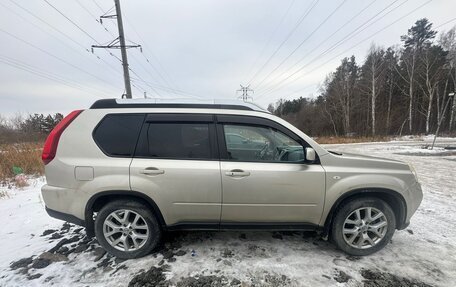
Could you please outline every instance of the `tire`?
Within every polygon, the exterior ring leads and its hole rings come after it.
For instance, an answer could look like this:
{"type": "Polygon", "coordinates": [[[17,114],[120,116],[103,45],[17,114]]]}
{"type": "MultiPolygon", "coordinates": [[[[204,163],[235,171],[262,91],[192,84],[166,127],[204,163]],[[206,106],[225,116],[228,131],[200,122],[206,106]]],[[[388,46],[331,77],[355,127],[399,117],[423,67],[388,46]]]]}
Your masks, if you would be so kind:
{"type": "Polygon", "coordinates": [[[394,213],[391,207],[383,200],[373,197],[364,197],[345,202],[338,208],[334,217],[331,232],[332,239],[337,247],[349,255],[358,256],[364,256],[372,254],[380,250],[388,244],[394,234],[396,227],[396,221],[394,213]],[[369,241],[366,236],[370,237],[369,241]],[[371,216],[368,216],[369,212],[371,216]]]}
{"type": "Polygon", "coordinates": [[[136,201],[118,200],[106,204],[98,213],[95,220],[95,235],[100,245],[109,253],[119,258],[126,259],[130,259],[142,257],[150,253],[158,244],[161,238],[161,229],[155,216],[148,207],[136,201]]]}

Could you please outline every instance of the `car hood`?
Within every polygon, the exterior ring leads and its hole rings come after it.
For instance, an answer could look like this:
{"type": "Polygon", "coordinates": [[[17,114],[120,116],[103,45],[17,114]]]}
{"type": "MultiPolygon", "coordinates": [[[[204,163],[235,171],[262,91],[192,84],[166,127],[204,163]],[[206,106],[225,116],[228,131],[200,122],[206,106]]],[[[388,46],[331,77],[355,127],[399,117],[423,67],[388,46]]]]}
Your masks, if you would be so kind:
{"type": "Polygon", "coordinates": [[[322,163],[329,162],[334,165],[350,167],[375,168],[387,169],[406,170],[410,169],[408,164],[402,161],[397,160],[378,157],[363,155],[360,154],[348,153],[331,152],[321,157],[322,163]]]}

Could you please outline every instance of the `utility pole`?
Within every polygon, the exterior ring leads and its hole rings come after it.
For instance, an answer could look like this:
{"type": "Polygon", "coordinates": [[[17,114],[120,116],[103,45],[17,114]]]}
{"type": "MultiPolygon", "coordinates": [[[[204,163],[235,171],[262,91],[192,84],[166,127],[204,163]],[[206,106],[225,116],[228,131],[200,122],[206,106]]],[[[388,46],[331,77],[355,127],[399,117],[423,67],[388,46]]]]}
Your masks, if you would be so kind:
{"type": "Polygon", "coordinates": [[[249,87],[251,85],[244,86],[240,85],[241,87],[241,89],[237,90],[236,93],[241,92],[242,92],[242,95],[237,98],[244,100],[242,101],[247,102],[249,98],[253,101],[253,98],[247,93],[251,92],[254,93],[254,90],[249,87]]]}
{"type": "Polygon", "coordinates": [[[125,40],[121,10],[120,4],[120,0],[114,0],[116,8],[117,20],[119,35],[120,49],[121,47],[122,64],[123,68],[124,78],[126,94],[126,98],[132,98],[131,86],[129,73],[129,69],[127,57],[127,53],[125,45],[126,45],[125,40]]]}
{"type": "Polygon", "coordinates": [[[115,6],[116,14],[105,14],[100,17],[100,24],[103,18],[110,19],[117,19],[118,29],[119,36],[115,39],[106,45],[92,45],[92,50],[93,48],[116,49],[120,49],[121,51],[122,62],[124,78],[125,90],[125,95],[121,96],[131,100],[132,96],[131,85],[129,72],[129,68],[127,56],[127,48],[141,48],[141,45],[126,45],[125,36],[124,31],[120,4],[120,0],[114,0],[115,6]]]}

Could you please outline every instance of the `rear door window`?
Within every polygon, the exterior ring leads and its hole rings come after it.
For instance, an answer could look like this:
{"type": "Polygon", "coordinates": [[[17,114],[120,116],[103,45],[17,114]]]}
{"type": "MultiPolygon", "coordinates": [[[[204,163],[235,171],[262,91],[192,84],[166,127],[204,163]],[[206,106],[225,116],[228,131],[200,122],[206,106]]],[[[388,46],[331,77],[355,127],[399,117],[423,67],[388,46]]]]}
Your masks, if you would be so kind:
{"type": "Polygon", "coordinates": [[[142,130],[135,157],[157,158],[164,159],[191,159],[200,160],[215,159],[216,155],[214,154],[215,146],[215,128],[213,123],[201,121],[197,122],[186,121],[178,122],[174,122],[168,121],[147,122],[142,130]]]}
{"type": "Polygon", "coordinates": [[[106,155],[114,157],[132,157],[134,153],[135,147],[138,139],[142,124],[144,120],[145,114],[109,114],[104,117],[96,128],[93,133],[93,137],[98,146],[106,155]]]}
{"type": "Polygon", "coordinates": [[[204,123],[150,123],[148,130],[148,156],[158,158],[194,159],[211,159],[209,131],[209,125],[204,123]]]}

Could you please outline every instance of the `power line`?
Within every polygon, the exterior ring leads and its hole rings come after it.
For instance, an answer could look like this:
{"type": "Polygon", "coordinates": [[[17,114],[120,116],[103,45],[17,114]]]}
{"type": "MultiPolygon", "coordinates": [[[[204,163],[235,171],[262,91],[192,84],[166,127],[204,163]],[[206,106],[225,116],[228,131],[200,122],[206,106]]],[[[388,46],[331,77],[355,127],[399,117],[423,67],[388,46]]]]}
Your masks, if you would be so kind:
{"type": "MultiPolygon", "coordinates": [[[[347,21],[330,35],[310,50],[312,51],[316,51],[321,45],[325,43],[335,35],[341,30],[349,24],[366,10],[376,2],[376,0],[373,0],[355,15],[347,21]]],[[[307,54],[299,60],[299,61],[289,68],[290,69],[291,69],[302,61],[308,54],[307,54]]],[[[276,77],[271,81],[273,81],[278,77],[276,77]]]]}
{"type": "Polygon", "coordinates": [[[140,79],[131,78],[137,80],[138,80],[146,84],[151,85],[155,88],[161,90],[174,94],[179,95],[188,96],[186,97],[200,98],[200,97],[188,92],[177,89],[159,85],[155,83],[153,83],[140,79]]]}
{"type": "Polygon", "coordinates": [[[71,19],[62,12],[48,1],[49,0],[42,0],[46,3],[57,12],[66,19],[78,29],[87,36],[93,40],[97,43],[99,42],[86,31],[71,19]]]}
{"type": "MultiPolygon", "coordinates": [[[[67,34],[56,28],[43,19],[32,12],[30,10],[11,0],[9,1],[19,8],[27,13],[33,17],[46,25],[63,36],[70,41],[89,53],[90,53],[90,50],[86,47],[85,47],[77,41],[75,40],[67,34]]],[[[112,69],[114,69],[114,71],[118,72],[120,72],[116,69],[110,64],[105,60],[96,54],[94,52],[93,55],[103,62],[112,69]]],[[[108,51],[110,55],[120,61],[121,60],[108,51]]]]}
{"type": "MultiPolygon", "coordinates": [[[[385,17],[391,12],[398,8],[403,4],[409,0],[406,0],[401,4],[397,6],[379,18],[374,22],[367,24],[390,7],[399,0],[395,0],[384,8],[368,19],[352,31],[345,35],[342,39],[335,43],[317,56],[316,58],[322,57],[332,51],[339,46],[344,43],[348,40],[360,33],[370,26],[374,24],[378,21],[385,17]],[[362,28],[362,30],[358,30],[362,28]],[[364,25],[369,24],[366,26],[364,25]]],[[[308,54],[306,54],[294,64],[289,68],[273,78],[270,82],[274,82],[278,78],[285,74],[290,70],[297,66],[306,58],[307,58],[308,54]]],[[[322,44],[328,40],[328,38],[332,37],[334,33],[329,37],[324,40],[324,41],[319,43],[313,50],[317,50],[322,44]]],[[[269,90],[267,88],[262,90],[269,90]]],[[[305,64],[308,65],[309,63],[305,64]]]]}
{"type": "Polygon", "coordinates": [[[35,14],[28,9],[12,0],[9,1],[27,13],[40,21],[60,34],[69,40],[73,43],[80,47],[86,51],[90,53],[90,50],[86,47],[85,47],[81,44],[69,36],[65,33],[56,28],[52,25],[35,14]]]}
{"type": "MultiPolygon", "coordinates": [[[[136,62],[153,78],[153,77],[150,73],[134,55],[131,55],[136,62]]],[[[99,24],[103,25],[105,31],[109,33],[112,37],[117,37],[105,26],[104,26],[103,22],[96,19],[99,24]]],[[[141,89],[140,91],[145,93],[145,89],[138,84],[134,84],[136,85],[132,85],[137,89],[141,89]]],[[[88,13],[94,17],[92,13],[86,8],[85,9],[88,13]]],[[[101,6],[100,6],[94,1],[100,9],[102,9],[101,6]]],[[[104,17],[109,12],[103,12],[104,13],[104,17]]],[[[128,68],[132,71],[134,70],[130,67],[128,68]]],[[[78,2],[80,1],[78,0],[77,0],[78,2]]],[[[138,44],[137,46],[139,46],[138,44]]]]}
{"type": "Polygon", "coordinates": [[[163,95],[156,90],[159,89],[167,92],[170,93],[183,96],[194,98],[201,98],[197,96],[180,90],[175,89],[162,86],[158,86],[146,81],[133,71],[131,72],[138,78],[132,78],[132,80],[139,81],[142,83],[143,83],[153,90],[158,96],[162,97],[163,95]]]}
{"type": "MultiPolygon", "coordinates": [[[[173,82],[173,85],[176,86],[174,82],[169,74],[147,44],[134,26],[129,20],[127,16],[123,16],[125,22],[132,30],[141,41],[144,47],[150,54],[158,64],[159,66],[170,81],[173,82]]],[[[170,90],[177,90],[170,87],[172,86],[170,83],[162,74],[151,62],[147,56],[142,52],[141,55],[157,74],[166,86],[168,86],[170,90]]],[[[137,59],[132,53],[132,58],[142,67],[152,79],[156,79],[150,72],[142,63],[139,59],[137,59]]],[[[93,0],[94,3],[102,13],[107,13],[96,0],[93,0]]],[[[190,93],[183,92],[185,93],[190,95],[190,93]]],[[[106,31],[110,32],[107,28],[106,31]]],[[[134,70],[131,68],[130,66],[130,70],[134,70]]]]}
{"type": "Polygon", "coordinates": [[[96,0],[93,0],[94,4],[100,9],[101,13],[105,13],[105,9],[104,9],[100,6],[96,0]]]}
{"type": "MultiPolygon", "coordinates": [[[[294,91],[283,97],[280,97],[286,99],[290,97],[295,94],[308,90],[310,88],[318,86],[318,83],[314,83],[314,84],[307,85],[302,88],[299,89],[294,91]]],[[[268,98],[274,94],[269,94],[264,97],[263,96],[263,100],[268,98]]]]}
{"type": "MultiPolygon", "coordinates": [[[[74,88],[86,92],[83,86],[76,82],[69,80],[63,78],[57,75],[45,71],[41,68],[34,67],[23,62],[1,55],[0,56],[0,62],[15,68],[21,70],[28,72],[37,76],[51,80],[72,88],[74,88]]],[[[93,90],[97,90],[98,94],[101,91],[90,87],[86,87],[93,90]]],[[[89,92],[89,93],[98,97],[100,95],[89,92]]],[[[107,95],[108,93],[102,92],[103,93],[107,95]]]]}
{"type": "MultiPolygon", "coordinates": [[[[145,83],[147,85],[159,96],[161,96],[159,92],[148,82],[147,82],[140,77],[139,74],[130,67],[128,69],[139,78],[141,82],[145,83]]],[[[139,60],[132,54],[132,58],[139,64],[146,73],[148,73],[151,78],[154,79],[154,77],[147,68],[143,65],[141,61],[139,60]]],[[[108,12],[103,12],[104,14],[100,17],[103,18],[112,18],[117,16],[115,15],[106,15],[110,13],[108,12]]],[[[99,21],[104,27],[105,29],[104,30],[110,34],[111,34],[111,36],[115,37],[113,33],[103,25],[103,21],[99,21]]],[[[145,89],[140,85],[136,82],[134,86],[134,87],[138,89],[142,89],[145,93],[145,89]]],[[[102,10],[101,6],[95,1],[93,2],[102,10]]],[[[104,46],[107,47],[114,47],[114,45],[107,45],[109,46],[104,46]]],[[[93,15],[90,11],[86,11],[91,15],[93,15]]],[[[140,47],[141,46],[136,44],[135,46],[136,46],[140,47]]],[[[147,57],[146,60],[148,61],[147,57]]]]}
{"type": "MultiPolygon", "coordinates": [[[[395,0],[384,8],[368,19],[352,31],[345,35],[342,39],[335,43],[317,56],[311,61],[305,64],[306,66],[322,57],[331,52],[336,48],[363,31],[385,17],[390,13],[398,8],[407,2],[409,0],[406,0],[383,15],[373,22],[369,24],[367,24],[381,14],[399,0],[395,0]]],[[[299,65],[308,55],[306,54],[288,69],[275,77],[270,81],[271,83],[281,76],[285,74],[290,70],[299,65]]],[[[317,48],[321,46],[322,43],[326,42],[328,38],[327,37],[324,41],[319,43],[313,50],[317,50],[317,48]]],[[[267,91],[271,90],[271,86],[270,88],[262,89],[267,91]]]]}
{"type": "Polygon", "coordinates": [[[147,83],[149,82],[147,82],[138,74],[133,70],[131,69],[129,69],[139,80],[151,88],[153,92],[157,94],[159,96],[161,96],[160,92],[159,94],[158,91],[151,85],[147,83]]]}
{"type": "Polygon", "coordinates": [[[262,71],[269,63],[272,59],[282,47],[285,44],[298,28],[304,20],[318,3],[320,1],[318,0],[314,0],[310,5],[308,9],[306,10],[290,32],[287,35],[284,40],[283,40],[272,54],[256,73],[254,75],[250,80],[248,83],[249,86],[254,80],[262,71]]]}
{"type": "MultiPolygon", "coordinates": [[[[128,71],[130,71],[135,74],[138,78],[152,89],[157,95],[161,96],[159,92],[151,85],[140,77],[138,73],[137,73],[130,67],[128,67],[128,71]]],[[[131,55],[134,60],[144,69],[144,71],[148,73],[152,79],[154,78],[147,68],[145,68],[141,61],[140,61],[133,55],[131,55]]],[[[116,11],[116,15],[106,15],[109,13],[107,12],[100,18],[112,18],[116,17],[117,18],[120,11],[116,11]]],[[[100,47],[113,48],[117,48],[116,44],[118,44],[118,42],[112,42],[108,45],[106,46],[102,46],[100,47]]],[[[119,48],[126,47],[124,48],[132,47],[142,47],[139,45],[135,43],[135,45],[125,45],[120,44],[119,48]]],[[[105,31],[109,33],[113,36],[115,35],[109,31],[110,30],[105,27],[105,31]]],[[[100,5],[95,1],[93,2],[101,9],[102,9],[100,5]]],[[[120,19],[120,21],[118,24],[120,28],[121,23],[122,24],[120,19]]],[[[141,86],[137,84],[135,85],[141,88],[141,86]]],[[[119,32],[124,29],[122,28],[123,29],[119,29],[119,32]]],[[[116,1],[116,8],[118,4],[116,1]]],[[[120,36],[118,37],[119,41],[120,41],[120,36]]],[[[145,57],[148,62],[149,60],[145,57]]],[[[124,65],[124,67],[129,65],[127,64],[128,65],[124,65]]],[[[142,48],[141,48],[141,52],[142,52],[142,48]]],[[[162,76],[160,75],[162,78],[164,80],[162,76]]],[[[102,21],[99,22],[102,23],[102,21]]],[[[92,46],[95,47],[97,46],[92,46]]]]}
{"type": "MultiPolygon", "coordinates": [[[[95,15],[78,0],[76,0],[81,7],[90,15],[94,18],[95,18],[96,22],[97,22],[103,26],[105,32],[109,33],[112,37],[117,37],[104,25],[103,21],[97,19],[95,15]]],[[[107,17],[111,18],[115,15],[106,16],[111,12],[104,12],[101,6],[95,1],[94,2],[104,15],[99,18],[107,17]]],[[[132,55],[133,57],[148,74],[153,78],[149,71],[147,70],[137,58],[132,55]]],[[[135,84],[134,87],[138,90],[145,93],[145,89],[138,84],[135,84]]],[[[129,69],[133,72],[134,72],[132,68],[130,66],[129,69]]],[[[140,45],[135,45],[135,47],[140,47],[140,45]]],[[[109,9],[112,10],[112,9],[113,8],[109,9]]]]}
{"type": "Polygon", "coordinates": [[[453,18],[435,27],[435,28],[439,28],[448,24],[452,22],[456,21],[456,17],[454,18],[453,18]]]}
{"type": "Polygon", "coordinates": [[[86,11],[90,16],[92,16],[97,23],[101,24],[100,20],[98,20],[97,16],[96,16],[84,5],[78,0],[76,0],[76,1],[80,7],[86,11]]]}
{"type": "Polygon", "coordinates": [[[341,7],[345,4],[347,0],[343,0],[323,21],[305,38],[301,41],[295,49],[283,60],[268,74],[260,81],[256,87],[258,89],[265,80],[279,68],[305,43],[308,39],[326,23],[341,7]]]}
{"type": "MultiPolygon", "coordinates": [[[[101,45],[101,43],[99,42],[92,36],[75,22],[66,15],[61,11],[49,2],[46,0],[42,0],[46,3],[56,11],[67,20],[74,26],[79,30],[85,34],[87,36],[98,44],[101,45]]],[[[115,58],[119,61],[122,62],[122,60],[118,57],[109,51],[110,50],[104,49],[108,51],[109,55],[110,55],[115,58]]]]}
{"type": "MultiPolygon", "coordinates": [[[[429,0],[427,1],[416,8],[397,19],[386,26],[360,41],[354,45],[333,57],[327,61],[308,72],[304,74],[299,76],[293,80],[288,84],[290,84],[294,82],[303,76],[309,74],[309,73],[319,69],[331,61],[344,54],[349,51],[355,47],[377,35],[381,32],[385,30],[413,13],[431,2],[433,0],[429,0]]],[[[265,94],[270,93],[274,90],[280,88],[279,84],[280,85],[284,83],[284,82],[304,69],[307,65],[308,64],[306,64],[296,71],[278,83],[277,85],[267,92],[261,95],[262,96],[267,95],[265,94]]]]}
{"type": "Polygon", "coordinates": [[[270,44],[279,27],[281,26],[285,19],[288,15],[291,10],[291,8],[294,4],[296,0],[292,0],[289,5],[285,12],[278,23],[266,42],[261,51],[258,55],[250,68],[248,73],[247,76],[248,76],[252,73],[253,69],[264,54],[264,53],[266,50],[266,49],[270,44]]]}
{"type": "MultiPolygon", "coordinates": [[[[151,78],[152,79],[156,78],[150,73],[150,72],[142,63],[139,59],[134,56],[134,54],[131,54],[131,56],[143,69],[151,78]]],[[[149,60],[144,55],[142,52],[142,47],[141,49],[141,54],[157,73],[165,83],[169,85],[169,83],[163,78],[159,72],[154,66],[150,64],[149,60]]],[[[105,31],[112,35],[111,36],[115,37],[113,33],[108,29],[105,26],[105,31]]],[[[135,43],[136,46],[141,47],[141,46],[135,43]]],[[[131,66],[130,69],[132,70],[131,66]]],[[[104,26],[103,23],[102,25],[104,26]]]]}
{"type": "Polygon", "coordinates": [[[34,44],[15,35],[11,33],[0,28],[0,32],[2,32],[17,40],[22,42],[40,51],[45,54],[62,62],[80,71],[108,84],[110,85],[113,84],[109,82],[85,70],[61,58],[39,47],[34,44]]]}
{"type": "Polygon", "coordinates": [[[126,48],[131,47],[137,47],[132,45],[126,45],[123,30],[122,18],[120,5],[118,0],[115,0],[116,14],[103,17],[110,18],[114,17],[117,19],[119,32],[119,37],[111,42],[107,45],[102,45],[98,40],[93,37],[76,23],[57,8],[53,5],[47,0],[42,0],[46,3],[71,23],[82,32],[98,44],[99,45],[92,45],[92,48],[103,48],[106,50],[110,48],[121,48],[122,61],[111,53],[109,54],[120,60],[122,64],[124,73],[125,90],[125,94],[127,98],[132,98],[131,87],[129,76],[129,71],[128,62],[126,52],[126,48]]]}
{"type": "Polygon", "coordinates": [[[145,89],[140,85],[136,82],[135,83],[135,79],[133,78],[131,78],[132,86],[141,93],[146,93],[146,89],[145,89]]]}
{"type": "Polygon", "coordinates": [[[88,13],[96,22],[102,26],[104,31],[109,33],[112,37],[117,37],[104,25],[103,21],[99,20],[95,14],[94,14],[84,5],[78,0],[76,0],[76,1],[80,7],[88,13]]]}
{"type": "Polygon", "coordinates": [[[82,55],[81,51],[68,44],[59,38],[50,33],[34,23],[29,20],[15,11],[9,7],[2,3],[0,3],[0,5],[23,20],[41,31],[46,34],[59,41],[67,47],[75,51],[81,55],[82,55]]]}
{"type": "MultiPolygon", "coordinates": [[[[81,44],[70,37],[65,33],[64,33],[33,13],[24,7],[10,0],[11,4],[12,3],[36,19],[43,23],[74,43],[88,52],[88,55],[93,55],[99,60],[103,62],[112,69],[119,74],[119,71],[113,67],[113,66],[98,55],[89,53],[91,52],[83,46],[81,44]]],[[[85,55],[81,51],[68,44],[63,40],[55,36],[42,28],[21,15],[9,7],[1,3],[0,3],[3,7],[10,11],[17,16],[31,25],[35,27],[44,33],[52,37],[60,42],[64,45],[77,53],[82,56],[85,55]]]]}
{"type": "Polygon", "coordinates": [[[120,49],[121,53],[122,60],[122,64],[124,79],[125,92],[124,96],[128,99],[132,98],[131,84],[130,79],[130,70],[128,62],[127,51],[128,48],[140,48],[142,49],[140,45],[126,45],[126,39],[124,33],[123,23],[120,2],[119,0],[114,0],[115,6],[115,14],[106,15],[106,13],[100,17],[100,23],[103,18],[112,19],[116,19],[117,23],[118,33],[118,37],[110,42],[108,45],[92,45],[92,50],[93,48],[116,49],[120,49]]]}
{"type": "Polygon", "coordinates": [[[152,57],[162,70],[165,75],[169,80],[169,83],[166,79],[160,72],[150,61],[142,52],[142,55],[146,61],[152,68],[157,74],[164,83],[169,86],[177,86],[172,78],[156,56],[154,54],[144,39],[139,33],[132,23],[131,22],[126,16],[125,18],[127,26],[129,26],[143,44],[146,51],[148,51],[152,57]]]}

